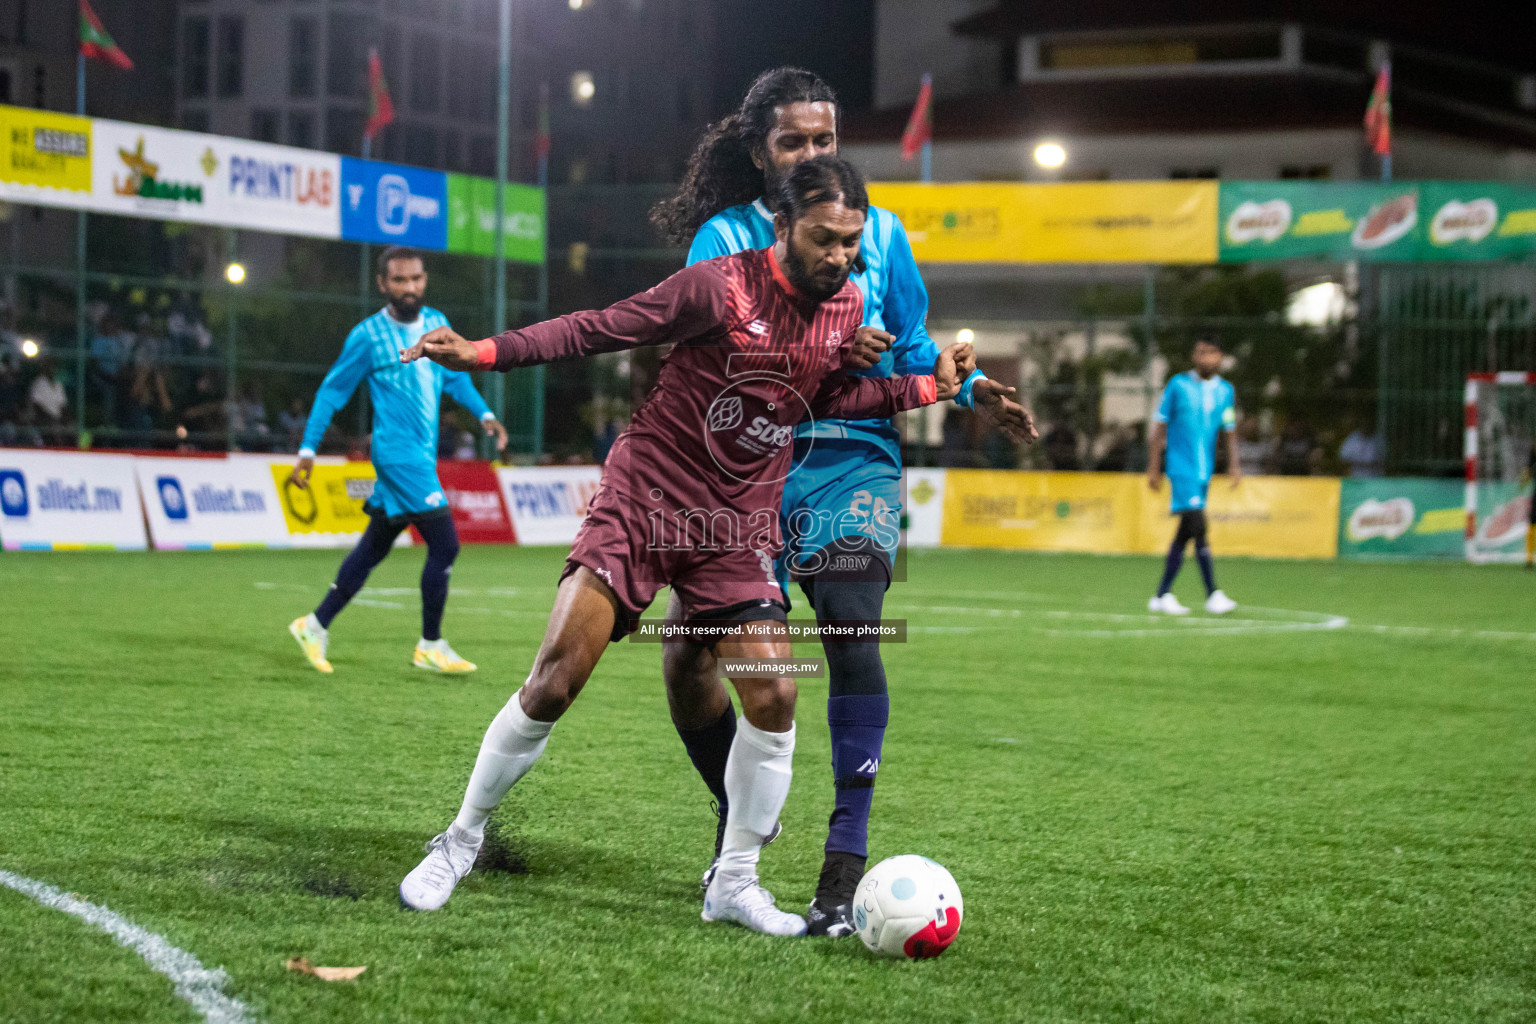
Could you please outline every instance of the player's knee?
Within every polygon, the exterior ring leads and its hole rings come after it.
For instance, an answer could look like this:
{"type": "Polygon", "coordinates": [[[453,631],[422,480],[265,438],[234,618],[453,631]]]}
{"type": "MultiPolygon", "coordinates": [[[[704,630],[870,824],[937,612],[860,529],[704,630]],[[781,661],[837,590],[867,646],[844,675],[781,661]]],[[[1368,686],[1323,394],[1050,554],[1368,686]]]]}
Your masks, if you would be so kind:
{"type": "Polygon", "coordinates": [[[752,686],[742,688],[740,694],[744,716],[755,726],[771,731],[786,731],[792,724],[797,695],[797,685],[792,677],[754,680],[752,686]]]}

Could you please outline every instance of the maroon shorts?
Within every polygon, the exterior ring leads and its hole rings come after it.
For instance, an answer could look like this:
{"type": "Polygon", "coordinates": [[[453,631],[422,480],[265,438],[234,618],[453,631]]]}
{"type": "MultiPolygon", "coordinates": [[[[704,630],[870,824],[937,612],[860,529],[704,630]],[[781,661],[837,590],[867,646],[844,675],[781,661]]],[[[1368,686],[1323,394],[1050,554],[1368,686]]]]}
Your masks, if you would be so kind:
{"type": "Polygon", "coordinates": [[[601,486],[590,504],[562,573],[562,581],[582,565],[603,580],[617,597],[620,607],[612,638],[616,641],[637,630],[639,618],[661,588],[670,585],[684,603],[684,623],[730,623],[767,620],[785,621],[788,606],[774,570],[774,554],[770,548],[754,547],[740,538],[718,538],[720,544],[680,543],[676,536],[666,536],[658,543],[654,521],[646,515],[657,512],[627,498],[612,486],[601,486]]]}

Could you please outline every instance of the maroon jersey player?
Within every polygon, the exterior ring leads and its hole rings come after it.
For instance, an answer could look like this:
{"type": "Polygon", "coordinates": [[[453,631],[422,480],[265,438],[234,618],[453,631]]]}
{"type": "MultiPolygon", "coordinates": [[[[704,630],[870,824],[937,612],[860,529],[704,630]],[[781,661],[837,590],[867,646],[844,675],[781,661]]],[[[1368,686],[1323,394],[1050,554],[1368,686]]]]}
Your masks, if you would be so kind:
{"type": "MultiPolygon", "coordinates": [[[[645,345],[674,344],[652,390],[612,449],[603,479],[569,556],[541,647],[527,681],[495,718],[485,736],[457,820],[428,845],[428,856],[401,883],[402,902],[422,911],[439,908],[473,864],[489,813],[541,753],[550,730],[581,690],[608,642],[626,635],[661,586],[671,585],[684,600],[686,622],[708,633],[722,659],[788,658],[784,595],[772,571],[783,480],[791,470],[791,428],[808,417],[882,418],[952,396],[975,362],[966,345],[944,350],[929,377],[855,378],[842,371],[862,316],[862,297],[848,276],[858,254],[868,201],[859,172],[833,156],[802,163],[782,184],[774,246],[693,265],[650,290],[601,311],[578,313],[472,344],[446,328],[427,334],[401,358],[430,358],[454,369],[508,368],[645,345]]],[[[726,766],[728,812],[719,868],[706,894],[704,916],[783,936],[804,933],[804,919],[778,910],[755,876],[761,846],[774,829],[790,785],[795,689],[793,678],[731,677],[745,712],[726,766]]]]}

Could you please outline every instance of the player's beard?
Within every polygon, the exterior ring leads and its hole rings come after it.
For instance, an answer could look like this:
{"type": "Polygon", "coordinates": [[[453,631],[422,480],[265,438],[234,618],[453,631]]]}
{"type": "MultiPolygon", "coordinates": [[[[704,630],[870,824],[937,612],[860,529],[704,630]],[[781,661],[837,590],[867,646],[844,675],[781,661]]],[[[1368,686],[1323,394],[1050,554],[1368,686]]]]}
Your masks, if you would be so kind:
{"type": "Polygon", "coordinates": [[[785,267],[786,276],[794,287],[802,293],[818,301],[825,301],[838,293],[847,281],[850,269],[846,267],[834,274],[819,275],[805,265],[797,253],[791,248],[787,267],[785,267]]]}
{"type": "Polygon", "coordinates": [[[394,318],[403,323],[413,323],[420,313],[422,306],[422,300],[420,296],[410,295],[397,297],[391,296],[389,304],[394,318]]]}

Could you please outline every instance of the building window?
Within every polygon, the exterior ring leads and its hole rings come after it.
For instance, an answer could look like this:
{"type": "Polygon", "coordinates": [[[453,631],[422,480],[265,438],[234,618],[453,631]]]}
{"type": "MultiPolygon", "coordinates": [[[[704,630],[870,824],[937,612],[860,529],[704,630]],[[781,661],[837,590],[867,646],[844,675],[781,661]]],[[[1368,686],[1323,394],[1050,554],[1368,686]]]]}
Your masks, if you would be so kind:
{"type": "Polygon", "coordinates": [[[484,69],[484,73],[455,73],[449,75],[446,113],[456,119],[475,121],[491,121],[494,115],[497,80],[496,69],[497,55],[493,45],[465,47],[455,62],[457,66],[484,69]]]}
{"type": "Polygon", "coordinates": [[[1218,167],[1197,167],[1195,168],[1174,168],[1169,173],[1169,178],[1175,180],[1193,180],[1216,179],[1220,177],[1218,167]]]}
{"type": "Polygon", "coordinates": [[[295,17],[290,24],[289,49],[289,95],[293,98],[314,98],[318,83],[318,21],[313,17],[295,17]]]}
{"type": "Polygon", "coordinates": [[[287,141],[289,145],[305,148],[313,148],[315,143],[315,127],[313,114],[307,111],[299,111],[295,110],[289,112],[287,116],[287,141]]]}
{"type": "Polygon", "coordinates": [[[203,98],[208,96],[210,80],[210,42],[209,21],[205,18],[188,18],[183,25],[182,70],[183,75],[182,90],[186,98],[203,98]]]}
{"type": "Polygon", "coordinates": [[[258,141],[276,143],[280,142],[280,116],[278,111],[270,108],[258,108],[252,110],[251,115],[250,138],[258,141]]]}
{"type": "Polygon", "coordinates": [[[428,167],[440,167],[439,136],[436,130],[418,125],[407,125],[402,132],[403,142],[403,161],[409,164],[428,167]]]}
{"type": "Polygon", "coordinates": [[[414,111],[428,113],[439,111],[441,104],[441,86],[443,70],[441,41],[438,37],[429,35],[416,35],[413,40],[411,51],[411,107],[414,111]]]}
{"type": "Polygon", "coordinates": [[[469,157],[469,169],[471,173],[486,176],[494,175],[496,171],[495,140],[492,136],[475,136],[470,140],[469,157]]]}
{"type": "Polygon", "coordinates": [[[677,83],[676,92],[676,111],[679,122],[685,125],[690,124],[695,119],[695,108],[692,84],[688,81],[682,80],[677,83]]]}
{"type": "Polygon", "coordinates": [[[35,67],[33,85],[33,106],[41,109],[47,107],[47,80],[46,67],[40,64],[35,67]]]}
{"type": "MultiPolygon", "coordinates": [[[[328,38],[327,94],[336,97],[360,98],[366,95],[367,75],[367,39],[371,38],[374,24],[372,19],[364,15],[338,11],[330,14],[328,38]]],[[[384,57],[387,81],[394,64],[387,53],[384,57]]]]}
{"type": "Polygon", "coordinates": [[[0,69],[0,103],[9,104],[12,102],[12,84],[11,73],[9,69],[0,69]]]}
{"type": "Polygon", "coordinates": [[[236,16],[221,16],[218,23],[218,56],[217,91],[220,98],[236,98],[241,95],[243,83],[243,18],[236,16]]]}
{"type": "Polygon", "coordinates": [[[185,130],[199,132],[207,132],[209,128],[209,116],[206,109],[184,110],[181,117],[181,127],[185,130]]]}
{"type": "Polygon", "coordinates": [[[456,171],[464,171],[463,158],[463,139],[461,133],[451,130],[443,132],[443,162],[446,169],[456,171]]]}
{"type": "Polygon", "coordinates": [[[1326,180],[1331,178],[1331,165],[1325,164],[1312,164],[1310,165],[1286,165],[1281,167],[1279,177],[1284,180],[1326,180]]]}
{"type": "Polygon", "coordinates": [[[330,152],[351,154],[359,152],[362,142],[365,113],[353,107],[330,106],[326,113],[326,144],[324,148],[330,152]]]}

